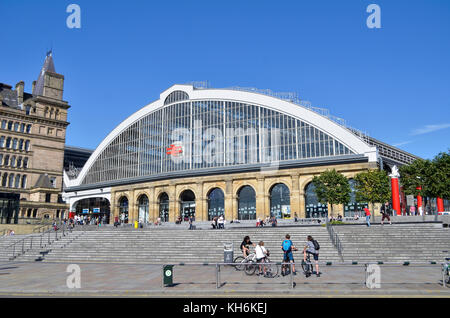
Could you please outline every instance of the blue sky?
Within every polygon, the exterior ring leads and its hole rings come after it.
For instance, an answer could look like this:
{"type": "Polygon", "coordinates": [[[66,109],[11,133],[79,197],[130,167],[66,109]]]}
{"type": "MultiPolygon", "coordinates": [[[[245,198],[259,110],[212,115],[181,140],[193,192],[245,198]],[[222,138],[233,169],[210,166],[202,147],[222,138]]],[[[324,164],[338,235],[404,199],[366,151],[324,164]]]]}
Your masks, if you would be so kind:
{"type": "Polygon", "coordinates": [[[160,92],[176,83],[208,80],[213,87],[249,86],[276,91],[293,91],[316,106],[328,108],[332,114],[344,118],[351,126],[367,132],[374,137],[427,159],[450,147],[450,0],[351,0],[291,1],[239,0],[143,1],[69,0],[0,0],[0,19],[2,27],[2,40],[0,44],[0,81],[13,85],[23,79],[27,90],[31,92],[31,82],[36,80],[47,50],[53,48],[56,71],[66,76],[64,97],[71,105],[66,144],[94,149],[111,130],[132,113],[158,98],[160,92]],[[81,6],[81,29],[68,29],[66,8],[71,2],[81,6]],[[381,29],[368,29],[366,7],[374,2],[381,7],[381,29]]]}

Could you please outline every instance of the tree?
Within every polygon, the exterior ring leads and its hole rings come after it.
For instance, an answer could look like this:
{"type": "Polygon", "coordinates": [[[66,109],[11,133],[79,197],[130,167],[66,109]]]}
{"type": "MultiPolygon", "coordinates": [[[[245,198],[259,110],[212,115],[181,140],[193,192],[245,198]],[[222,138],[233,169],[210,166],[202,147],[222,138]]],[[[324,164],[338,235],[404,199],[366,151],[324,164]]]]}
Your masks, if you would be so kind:
{"type": "MultiPolygon", "coordinates": [[[[410,195],[434,198],[438,197],[447,199],[450,198],[450,151],[446,153],[444,152],[439,154],[432,160],[417,159],[411,164],[400,167],[401,182],[405,194],[410,195]]],[[[423,205],[425,204],[425,200],[423,200],[423,205]]]]}
{"type": "Polygon", "coordinates": [[[327,170],[323,172],[318,176],[315,176],[312,181],[315,187],[315,192],[319,201],[323,204],[329,203],[331,206],[331,216],[334,217],[334,205],[339,204],[346,204],[350,201],[350,197],[351,189],[348,180],[345,176],[333,169],[334,170],[327,170]]]}
{"type": "Polygon", "coordinates": [[[374,211],[374,205],[377,203],[384,203],[390,201],[391,197],[390,181],[389,177],[385,171],[377,170],[369,170],[366,172],[361,172],[355,176],[355,197],[357,202],[366,202],[371,204],[372,211],[374,211]]]}

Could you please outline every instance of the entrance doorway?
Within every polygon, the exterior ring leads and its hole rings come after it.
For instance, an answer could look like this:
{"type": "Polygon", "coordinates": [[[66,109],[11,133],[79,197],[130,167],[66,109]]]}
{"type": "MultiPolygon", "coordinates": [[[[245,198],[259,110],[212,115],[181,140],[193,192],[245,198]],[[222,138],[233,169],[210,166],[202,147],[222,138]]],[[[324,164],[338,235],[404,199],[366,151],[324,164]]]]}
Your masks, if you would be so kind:
{"type": "Polygon", "coordinates": [[[183,221],[189,221],[189,217],[193,216],[195,219],[195,206],[196,208],[195,199],[195,194],[190,190],[186,190],[181,193],[180,198],[180,215],[183,221]]]}

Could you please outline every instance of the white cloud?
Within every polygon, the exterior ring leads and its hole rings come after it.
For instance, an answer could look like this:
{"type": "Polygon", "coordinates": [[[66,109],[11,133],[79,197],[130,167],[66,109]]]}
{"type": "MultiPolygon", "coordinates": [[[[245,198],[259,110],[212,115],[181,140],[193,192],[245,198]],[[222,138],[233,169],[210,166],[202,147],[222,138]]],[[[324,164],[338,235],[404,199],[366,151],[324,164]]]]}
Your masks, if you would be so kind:
{"type": "Polygon", "coordinates": [[[425,125],[424,127],[417,129],[413,130],[411,133],[411,135],[420,135],[436,131],[448,128],[450,127],[450,123],[445,123],[447,124],[428,125],[425,125]]]}
{"type": "Polygon", "coordinates": [[[414,141],[403,141],[405,142],[400,142],[392,145],[395,147],[398,147],[404,145],[412,143],[414,141]]]}

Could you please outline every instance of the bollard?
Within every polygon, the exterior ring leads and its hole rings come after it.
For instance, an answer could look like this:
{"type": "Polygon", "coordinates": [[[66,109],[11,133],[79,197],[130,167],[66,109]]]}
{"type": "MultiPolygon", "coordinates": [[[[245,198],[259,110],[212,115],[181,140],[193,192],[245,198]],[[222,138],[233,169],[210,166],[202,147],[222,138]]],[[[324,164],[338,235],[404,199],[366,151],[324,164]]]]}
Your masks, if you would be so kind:
{"type": "Polygon", "coordinates": [[[218,264],[216,264],[216,289],[219,289],[220,287],[220,265],[218,264]]]}

